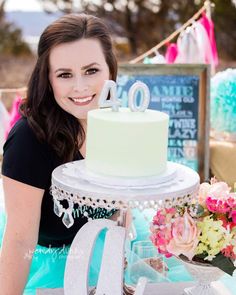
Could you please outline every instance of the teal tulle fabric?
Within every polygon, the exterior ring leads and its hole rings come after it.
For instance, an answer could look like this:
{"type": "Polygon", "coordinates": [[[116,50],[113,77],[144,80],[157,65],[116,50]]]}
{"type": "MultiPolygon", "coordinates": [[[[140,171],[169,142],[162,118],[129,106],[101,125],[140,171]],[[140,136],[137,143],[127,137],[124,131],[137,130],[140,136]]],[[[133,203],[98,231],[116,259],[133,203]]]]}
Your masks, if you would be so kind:
{"type": "MultiPolygon", "coordinates": [[[[32,261],[29,274],[28,279],[23,295],[36,295],[36,288],[63,288],[64,273],[66,261],[70,246],[61,247],[53,248],[49,248],[37,245],[34,252],[25,253],[25,259],[29,259],[32,254],[32,261]]],[[[90,268],[89,279],[89,285],[94,287],[97,283],[98,275],[100,268],[101,260],[104,244],[105,234],[104,230],[99,236],[96,242],[90,268]]],[[[0,193],[0,249],[2,242],[6,218],[4,210],[3,201],[0,193]]]]}
{"type": "Polygon", "coordinates": [[[218,73],[211,79],[210,104],[211,116],[210,114],[211,128],[219,132],[223,132],[236,133],[236,69],[228,69],[218,73]]]}

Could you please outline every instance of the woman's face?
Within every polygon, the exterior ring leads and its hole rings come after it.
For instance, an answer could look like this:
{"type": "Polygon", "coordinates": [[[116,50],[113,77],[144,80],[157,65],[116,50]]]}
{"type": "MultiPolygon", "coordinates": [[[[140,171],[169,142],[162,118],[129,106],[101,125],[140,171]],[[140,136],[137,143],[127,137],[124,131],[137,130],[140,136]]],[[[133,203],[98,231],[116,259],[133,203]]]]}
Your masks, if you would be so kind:
{"type": "Polygon", "coordinates": [[[49,80],[51,84],[56,102],[63,109],[77,118],[82,120],[87,118],[87,112],[92,109],[98,108],[98,102],[99,96],[104,84],[104,80],[108,80],[110,75],[108,66],[99,41],[95,39],[82,39],[74,42],[60,44],[52,49],[49,56],[49,80]]]}

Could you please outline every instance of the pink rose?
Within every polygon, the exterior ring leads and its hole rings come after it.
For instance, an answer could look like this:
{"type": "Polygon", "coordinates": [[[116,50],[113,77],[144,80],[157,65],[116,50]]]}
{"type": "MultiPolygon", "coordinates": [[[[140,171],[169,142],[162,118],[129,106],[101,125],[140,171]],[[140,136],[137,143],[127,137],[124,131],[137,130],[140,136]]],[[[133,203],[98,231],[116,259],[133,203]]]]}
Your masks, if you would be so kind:
{"type": "Polygon", "coordinates": [[[224,214],[230,211],[231,208],[230,207],[227,200],[213,198],[211,197],[207,197],[206,200],[206,204],[207,208],[210,212],[224,214]]]}
{"type": "Polygon", "coordinates": [[[231,215],[232,220],[235,225],[236,223],[236,210],[233,210],[230,215],[231,215]]]}
{"type": "Polygon", "coordinates": [[[172,237],[171,230],[171,220],[175,214],[177,209],[173,208],[163,208],[159,210],[158,210],[156,214],[153,219],[153,223],[150,228],[150,229],[152,233],[151,238],[150,236],[152,242],[157,248],[159,252],[160,253],[165,254],[166,257],[170,257],[171,255],[166,249],[166,244],[167,246],[169,242],[172,237]]]}
{"type": "Polygon", "coordinates": [[[185,255],[189,260],[193,260],[192,259],[195,254],[195,251],[199,241],[198,240],[199,231],[195,222],[191,216],[186,212],[185,212],[183,217],[177,217],[172,226],[172,238],[166,248],[169,252],[177,256],[181,254],[185,255]]]}
{"type": "Polygon", "coordinates": [[[228,199],[227,197],[227,202],[229,207],[234,208],[236,209],[236,193],[230,193],[228,199]]]}

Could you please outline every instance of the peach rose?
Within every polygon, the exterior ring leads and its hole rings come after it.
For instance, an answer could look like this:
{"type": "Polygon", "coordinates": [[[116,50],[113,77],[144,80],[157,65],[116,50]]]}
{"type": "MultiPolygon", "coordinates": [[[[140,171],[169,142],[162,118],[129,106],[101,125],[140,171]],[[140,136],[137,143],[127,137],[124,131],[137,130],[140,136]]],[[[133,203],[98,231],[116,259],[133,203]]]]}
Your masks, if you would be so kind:
{"type": "Polygon", "coordinates": [[[198,198],[199,204],[203,206],[203,207],[207,207],[205,205],[206,198],[208,195],[209,189],[210,191],[211,185],[209,183],[205,182],[201,184],[199,189],[198,198]]]}
{"type": "Polygon", "coordinates": [[[181,254],[185,255],[189,260],[193,260],[192,259],[195,254],[195,251],[199,241],[198,240],[199,231],[195,222],[191,216],[186,212],[185,212],[183,217],[177,217],[172,226],[172,238],[170,242],[166,247],[168,251],[169,252],[177,256],[181,254]]]}
{"type": "Polygon", "coordinates": [[[226,184],[228,183],[222,182],[217,182],[213,184],[212,184],[208,192],[208,195],[215,198],[221,198],[228,195],[230,191],[230,187],[226,184]]]}
{"type": "Polygon", "coordinates": [[[206,199],[209,195],[210,196],[216,199],[222,199],[228,195],[230,191],[230,187],[224,182],[216,182],[212,184],[210,184],[205,182],[200,185],[198,197],[199,204],[203,206],[204,207],[206,207],[206,203],[205,205],[206,199]]]}

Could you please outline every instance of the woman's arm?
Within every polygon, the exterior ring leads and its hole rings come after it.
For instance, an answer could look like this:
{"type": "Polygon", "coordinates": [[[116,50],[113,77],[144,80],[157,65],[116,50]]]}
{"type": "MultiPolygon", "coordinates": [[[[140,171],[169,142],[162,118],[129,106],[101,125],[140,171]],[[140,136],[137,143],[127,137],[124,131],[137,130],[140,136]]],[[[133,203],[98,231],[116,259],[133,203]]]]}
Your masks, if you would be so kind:
{"type": "Polygon", "coordinates": [[[3,183],[6,211],[7,217],[6,224],[0,256],[0,283],[1,289],[0,293],[6,295],[22,295],[24,288],[26,284],[31,262],[31,258],[28,254],[33,253],[38,240],[38,235],[40,219],[41,206],[44,190],[31,186],[3,176],[3,183]]]}

